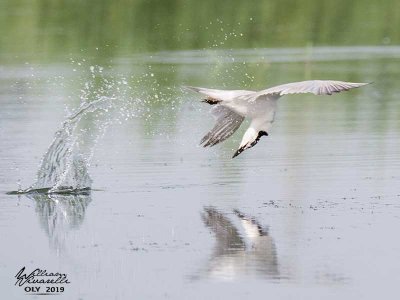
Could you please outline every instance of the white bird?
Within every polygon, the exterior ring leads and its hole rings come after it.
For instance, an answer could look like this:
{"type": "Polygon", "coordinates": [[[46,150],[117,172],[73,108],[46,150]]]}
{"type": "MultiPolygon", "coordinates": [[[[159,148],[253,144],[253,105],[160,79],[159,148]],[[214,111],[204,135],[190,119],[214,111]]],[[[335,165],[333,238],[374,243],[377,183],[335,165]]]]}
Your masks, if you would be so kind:
{"type": "Polygon", "coordinates": [[[280,278],[277,250],[274,241],[269,232],[269,228],[260,224],[255,218],[242,214],[239,210],[234,210],[234,215],[230,214],[223,214],[213,207],[205,207],[202,216],[203,221],[206,226],[214,234],[216,241],[215,246],[206,268],[204,268],[205,274],[208,277],[226,280],[238,279],[244,275],[266,278],[280,278]]]}
{"type": "Polygon", "coordinates": [[[209,146],[213,146],[229,138],[240,126],[243,121],[246,117],[250,119],[250,125],[244,134],[238,150],[234,153],[233,158],[241,153],[257,144],[262,136],[267,136],[274,120],[277,106],[277,100],[284,95],[310,93],[317,95],[328,95],[360,87],[370,83],[357,83],[327,80],[308,80],[310,81],[295,82],[272,87],[258,92],[245,90],[221,90],[187,86],[185,88],[189,89],[207,96],[203,101],[211,105],[215,105],[210,112],[216,117],[216,123],[212,129],[203,137],[200,143],[205,147],[209,146]]]}

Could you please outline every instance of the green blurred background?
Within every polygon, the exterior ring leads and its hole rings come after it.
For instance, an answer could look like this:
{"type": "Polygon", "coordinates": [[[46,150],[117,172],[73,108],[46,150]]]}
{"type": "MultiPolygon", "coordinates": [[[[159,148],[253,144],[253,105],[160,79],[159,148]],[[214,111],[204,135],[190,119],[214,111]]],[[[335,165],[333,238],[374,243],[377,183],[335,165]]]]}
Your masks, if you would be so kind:
{"type": "Polygon", "coordinates": [[[203,0],[103,0],[99,1],[89,0],[0,0],[0,58],[2,63],[23,59],[38,61],[46,61],[64,57],[80,56],[80,52],[98,57],[109,58],[137,53],[152,52],[163,50],[217,49],[306,47],[329,45],[389,45],[400,44],[400,0],[339,0],[331,1],[311,0],[247,1],[237,0],[225,1],[203,0]]]}

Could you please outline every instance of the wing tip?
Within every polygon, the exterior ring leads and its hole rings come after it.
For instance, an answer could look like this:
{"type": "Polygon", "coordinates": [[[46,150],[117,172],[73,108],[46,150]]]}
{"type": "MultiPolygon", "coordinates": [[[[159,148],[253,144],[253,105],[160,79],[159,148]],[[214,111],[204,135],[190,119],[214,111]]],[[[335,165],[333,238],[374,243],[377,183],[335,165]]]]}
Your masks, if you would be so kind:
{"type": "Polygon", "coordinates": [[[351,83],[353,86],[348,89],[357,88],[358,88],[368,85],[372,84],[374,82],[364,82],[360,83],[351,83]]]}
{"type": "Polygon", "coordinates": [[[183,88],[181,89],[193,91],[195,92],[199,92],[200,90],[200,88],[192,86],[186,86],[184,85],[180,87],[183,88]]]}
{"type": "Polygon", "coordinates": [[[358,87],[366,86],[367,85],[375,83],[372,81],[370,82],[356,83],[357,85],[358,83],[358,87]]]}

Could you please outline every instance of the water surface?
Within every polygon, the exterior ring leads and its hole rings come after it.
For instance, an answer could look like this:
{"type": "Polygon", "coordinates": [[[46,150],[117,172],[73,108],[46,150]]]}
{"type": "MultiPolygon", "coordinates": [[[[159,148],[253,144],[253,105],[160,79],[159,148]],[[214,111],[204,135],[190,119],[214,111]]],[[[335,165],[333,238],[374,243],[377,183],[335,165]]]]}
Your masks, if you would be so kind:
{"type": "Polygon", "coordinates": [[[121,57],[106,66],[91,68],[91,62],[81,60],[59,65],[14,64],[3,67],[0,78],[1,112],[0,232],[2,239],[0,273],[1,290],[7,298],[24,299],[24,292],[14,286],[14,276],[22,266],[61,270],[69,275],[71,282],[64,296],[69,299],[122,298],[239,298],[264,295],[286,299],[300,296],[333,299],[346,297],[372,299],[391,296],[397,291],[400,245],[394,234],[400,224],[399,149],[399,52],[396,47],[330,48],[308,49],[268,49],[215,52],[206,51],[166,52],[121,57]],[[269,136],[234,160],[230,158],[238,145],[245,126],[229,140],[211,149],[197,146],[200,139],[212,125],[212,118],[198,96],[181,90],[181,84],[215,87],[259,89],[276,84],[310,78],[327,78],[374,83],[364,88],[328,97],[307,95],[287,97],[280,100],[276,122],[269,136]],[[84,101],[92,101],[105,95],[118,98],[109,112],[82,120],[79,126],[80,143],[93,151],[89,171],[94,189],[89,195],[5,195],[9,191],[29,187],[35,180],[40,161],[66,117],[84,101]],[[107,128],[101,136],[96,133],[99,125],[108,122],[107,128]],[[91,132],[98,138],[93,147],[91,132]]]}

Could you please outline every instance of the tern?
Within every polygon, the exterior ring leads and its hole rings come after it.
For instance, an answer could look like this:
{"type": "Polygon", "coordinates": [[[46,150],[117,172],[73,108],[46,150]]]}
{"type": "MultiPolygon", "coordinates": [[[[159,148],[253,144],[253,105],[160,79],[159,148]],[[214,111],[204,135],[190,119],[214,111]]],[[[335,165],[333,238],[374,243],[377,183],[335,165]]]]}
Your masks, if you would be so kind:
{"type": "Polygon", "coordinates": [[[280,276],[277,252],[274,240],[269,232],[269,227],[263,226],[253,217],[244,214],[238,210],[234,210],[233,214],[229,213],[225,214],[220,212],[214,207],[205,207],[202,216],[203,221],[205,225],[214,235],[216,242],[207,266],[202,273],[208,277],[226,280],[231,280],[239,278],[245,275],[254,275],[265,278],[276,278],[280,276]]]}
{"type": "Polygon", "coordinates": [[[261,91],[237,90],[223,90],[211,89],[199,87],[185,86],[188,89],[207,96],[202,102],[212,105],[211,113],[216,118],[216,123],[212,129],[202,138],[200,144],[206,147],[210,147],[222,142],[231,136],[240,126],[245,118],[250,119],[250,126],[245,132],[239,147],[232,158],[234,158],[244,151],[256,145],[262,136],[267,136],[274,120],[277,107],[277,100],[285,95],[310,93],[317,95],[330,95],[369,84],[370,83],[358,83],[328,80],[307,80],[309,81],[294,82],[275,86],[261,91]]]}

